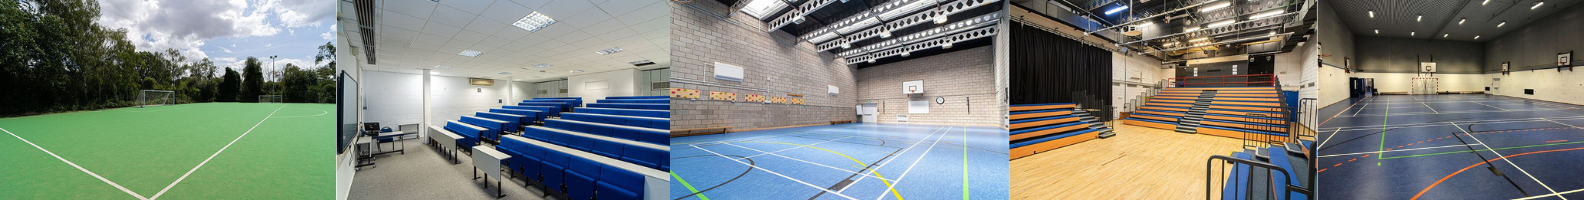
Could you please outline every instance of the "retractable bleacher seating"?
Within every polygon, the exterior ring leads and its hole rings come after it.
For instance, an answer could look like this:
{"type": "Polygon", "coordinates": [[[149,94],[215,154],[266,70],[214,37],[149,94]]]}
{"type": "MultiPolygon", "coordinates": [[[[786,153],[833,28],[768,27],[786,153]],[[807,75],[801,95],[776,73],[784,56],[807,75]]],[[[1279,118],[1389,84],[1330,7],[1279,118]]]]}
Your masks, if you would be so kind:
{"type": "Polygon", "coordinates": [[[1088,116],[1084,111],[1077,109],[1075,103],[1052,103],[1048,104],[1027,104],[1013,105],[1009,108],[1010,130],[1009,135],[1010,159],[1015,159],[1058,148],[1094,139],[1112,130],[1102,123],[1088,116]]]}
{"type": "MultiPolygon", "coordinates": [[[[1288,199],[1299,200],[1314,199],[1313,195],[1316,172],[1313,167],[1313,163],[1309,158],[1313,143],[1301,140],[1297,142],[1289,142],[1287,146],[1271,146],[1264,149],[1246,149],[1241,152],[1235,152],[1229,157],[1211,157],[1212,164],[1216,164],[1215,160],[1221,160],[1225,161],[1224,165],[1232,165],[1232,170],[1226,171],[1223,177],[1206,177],[1220,181],[1225,180],[1219,185],[1209,185],[1212,189],[1220,188],[1221,199],[1226,200],[1265,199],[1288,199]],[[1270,151],[1272,155],[1260,156],[1258,150],[1270,151]]],[[[1209,174],[1224,173],[1212,167],[1206,170],[1215,170],[1209,174]]]]}
{"type": "Polygon", "coordinates": [[[670,116],[668,96],[643,96],[639,97],[610,97],[586,104],[581,97],[535,98],[468,116],[452,122],[456,128],[448,124],[447,129],[454,132],[477,135],[463,139],[470,141],[493,141],[496,149],[513,157],[504,162],[505,167],[532,185],[541,187],[547,194],[573,199],[645,199],[644,190],[652,184],[666,184],[666,173],[669,169],[669,136],[670,116]]]}
{"type": "Polygon", "coordinates": [[[1280,97],[1280,91],[1274,87],[1177,87],[1167,88],[1149,99],[1132,114],[1124,120],[1124,124],[1171,130],[1187,133],[1196,133],[1236,138],[1244,138],[1247,133],[1265,134],[1260,138],[1280,138],[1286,136],[1288,122],[1286,108],[1280,97]]]}

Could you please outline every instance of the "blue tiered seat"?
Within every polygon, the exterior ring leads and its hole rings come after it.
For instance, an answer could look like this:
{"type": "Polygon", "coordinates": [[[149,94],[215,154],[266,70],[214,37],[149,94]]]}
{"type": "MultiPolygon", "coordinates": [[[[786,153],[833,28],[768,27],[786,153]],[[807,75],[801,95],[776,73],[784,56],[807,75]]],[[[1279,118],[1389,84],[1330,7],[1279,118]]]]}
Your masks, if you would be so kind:
{"type": "Polygon", "coordinates": [[[545,186],[546,190],[564,194],[571,199],[639,199],[644,196],[645,174],[652,176],[663,176],[664,171],[641,167],[633,163],[581,152],[546,142],[522,137],[521,136],[503,136],[502,143],[495,147],[502,152],[514,156],[506,162],[507,168],[522,174],[525,179],[537,182],[545,186]]]}
{"type": "Polygon", "coordinates": [[[516,106],[502,106],[502,108],[507,109],[529,110],[543,112],[545,117],[540,117],[541,120],[546,117],[553,116],[559,116],[561,111],[560,107],[554,106],[525,106],[520,104],[516,106]]]}
{"type": "Polygon", "coordinates": [[[549,119],[544,122],[544,127],[578,132],[624,139],[662,145],[669,145],[669,131],[660,129],[597,123],[571,120],[557,119],[549,119]]]}
{"type": "Polygon", "coordinates": [[[480,134],[481,139],[493,140],[498,140],[499,135],[510,126],[514,130],[516,126],[504,121],[471,116],[461,116],[460,122],[469,124],[485,128],[487,131],[481,135],[480,134]]]}
{"type": "Polygon", "coordinates": [[[571,107],[569,102],[534,102],[526,100],[517,104],[520,106],[545,106],[554,107],[556,111],[566,112],[570,112],[572,107],[571,107]]]}
{"type": "Polygon", "coordinates": [[[583,103],[582,97],[541,97],[533,99],[568,99],[573,100],[574,104],[581,106],[584,102],[583,103]]]}
{"type": "Polygon", "coordinates": [[[474,145],[478,143],[482,135],[489,131],[487,128],[477,126],[453,120],[448,120],[446,126],[443,128],[464,137],[457,142],[463,144],[462,148],[466,148],[474,145]]]}
{"type": "Polygon", "coordinates": [[[501,113],[521,115],[529,117],[531,121],[524,122],[523,125],[528,125],[533,124],[536,122],[541,121],[547,117],[547,113],[539,111],[533,110],[512,109],[506,108],[500,108],[496,109],[490,109],[489,112],[496,113],[501,113]]]}
{"type": "Polygon", "coordinates": [[[561,119],[574,120],[601,123],[641,127],[659,129],[669,129],[670,123],[669,118],[644,117],[600,114],[584,113],[568,113],[563,115],[561,119]]]}
{"type": "Polygon", "coordinates": [[[669,99],[669,96],[622,96],[620,97],[607,97],[604,99],[669,99]]]}
{"type": "Polygon", "coordinates": [[[1009,106],[1009,153],[1010,159],[1014,159],[1028,156],[1038,153],[1098,138],[1100,134],[1110,130],[1109,128],[1090,128],[1098,125],[1091,125],[1096,122],[1086,121],[1078,115],[1074,115],[1075,103],[1043,103],[1041,104],[1021,104],[1009,106]]]}
{"type": "Polygon", "coordinates": [[[575,99],[569,99],[547,98],[534,98],[536,99],[525,100],[522,102],[550,102],[555,103],[553,102],[566,103],[570,107],[581,107],[582,105],[581,100],[575,99]]]}
{"type": "Polygon", "coordinates": [[[600,99],[595,103],[639,103],[660,104],[666,104],[670,103],[670,99],[600,99]]]}
{"type": "Polygon", "coordinates": [[[668,110],[633,109],[609,108],[588,108],[579,108],[577,112],[582,113],[602,114],[613,115],[636,116],[646,117],[665,118],[670,118],[670,111],[668,110]]]}
{"type": "Polygon", "coordinates": [[[509,114],[504,113],[484,112],[476,112],[475,116],[484,118],[504,121],[509,123],[506,131],[511,132],[516,132],[519,127],[525,124],[530,124],[534,123],[534,119],[531,117],[523,115],[509,114]]]}
{"type": "Polygon", "coordinates": [[[635,109],[665,110],[670,110],[669,104],[653,104],[631,103],[591,103],[587,105],[586,103],[587,107],[598,108],[612,108],[635,109]]]}

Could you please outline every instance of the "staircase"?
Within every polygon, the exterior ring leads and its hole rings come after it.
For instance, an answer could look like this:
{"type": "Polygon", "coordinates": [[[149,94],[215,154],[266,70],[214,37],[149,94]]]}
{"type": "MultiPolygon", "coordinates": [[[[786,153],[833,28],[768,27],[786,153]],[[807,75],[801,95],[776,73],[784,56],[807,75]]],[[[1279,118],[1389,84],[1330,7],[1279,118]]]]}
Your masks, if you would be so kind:
{"type": "Polygon", "coordinates": [[[1195,100],[1190,108],[1183,117],[1178,120],[1176,131],[1184,133],[1197,133],[1197,129],[1202,121],[1203,117],[1216,94],[1216,90],[1203,90],[1195,100]]]}
{"type": "Polygon", "coordinates": [[[1050,104],[1026,104],[1012,105],[1009,109],[1009,143],[1010,152],[1009,159],[1015,159],[1098,138],[1104,133],[1110,133],[1111,129],[1084,111],[1080,109],[1073,103],[1052,103],[1050,104]]]}
{"type": "Polygon", "coordinates": [[[1080,120],[1088,124],[1088,128],[1094,129],[1100,131],[1099,138],[1108,138],[1116,135],[1115,134],[1110,127],[1105,124],[1104,122],[1099,120],[1092,115],[1087,111],[1082,109],[1074,110],[1075,115],[1079,116],[1080,120]]]}
{"type": "Polygon", "coordinates": [[[1279,90],[1271,86],[1257,86],[1255,87],[1174,87],[1165,89],[1155,96],[1151,97],[1131,115],[1123,120],[1124,124],[1171,130],[1179,132],[1213,135],[1234,138],[1256,137],[1271,138],[1266,142],[1281,142],[1280,138],[1286,136],[1287,125],[1285,104],[1281,102],[1279,90]],[[1250,113],[1261,117],[1249,117],[1250,113]],[[1253,133],[1262,135],[1248,135],[1244,133],[1253,133]]]}

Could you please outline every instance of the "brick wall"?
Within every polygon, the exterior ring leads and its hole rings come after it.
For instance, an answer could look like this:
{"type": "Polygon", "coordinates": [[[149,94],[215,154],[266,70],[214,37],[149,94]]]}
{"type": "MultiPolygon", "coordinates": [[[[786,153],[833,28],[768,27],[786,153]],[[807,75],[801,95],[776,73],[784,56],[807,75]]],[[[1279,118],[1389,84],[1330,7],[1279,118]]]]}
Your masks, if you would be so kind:
{"type": "Polygon", "coordinates": [[[797,125],[827,123],[832,120],[855,120],[854,106],[858,95],[854,91],[856,83],[853,68],[831,54],[814,51],[814,46],[782,31],[766,32],[767,25],[745,14],[734,13],[725,5],[715,1],[692,1],[692,3],[672,3],[673,22],[671,26],[672,40],[672,87],[701,90],[704,97],[711,91],[732,92],[741,96],[749,94],[765,95],[769,97],[785,97],[789,94],[802,94],[808,105],[767,104],[738,102],[673,100],[672,129],[682,129],[729,126],[735,130],[768,128],[797,125]],[[713,65],[716,61],[744,67],[744,80],[740,82],[713,79],[713,65]],[[827,85],[837,86],[844,92],[839,95],[827,95],[827,85]]]}
{"type": "Polygon", "coordinates": [[[994,49],[991,45],[924,57],[915,58],[898,62],[865,68],[858,70],[858,103],[876,103],[880,105],[878,121],[883,122],[897,122],[897,114],[907,114],[909,123],[953,124],[1000,126],[1005,105],[997,100],[995,68],[993,64],[994,49]],[[925,91],[922,96],[912,97],[902,94],[902,82],[923,79],[925,91]],[[908,101],[929,101],[929,113],[919,114],[908,113],[908,101]],[[933,101],[938,97],[944,97],[946,101],[942,104],[937,104],[933,101]]]}

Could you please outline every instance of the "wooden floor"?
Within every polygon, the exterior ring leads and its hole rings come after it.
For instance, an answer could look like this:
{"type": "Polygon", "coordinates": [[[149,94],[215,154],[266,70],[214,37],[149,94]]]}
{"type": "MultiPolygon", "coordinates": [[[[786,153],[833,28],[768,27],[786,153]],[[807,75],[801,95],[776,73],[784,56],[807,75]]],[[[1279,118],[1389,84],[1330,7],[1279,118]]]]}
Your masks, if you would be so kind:
{"type": "Polygon", "coordinates": [[[1210,155],[1226,155],[1241,149],[1241,140],[1214,136],[1179,133],[1174,131],[1119,124],[1116,136],[1110,138],[1093,140],[1010,161],[1010,191],[1012,199],[1194,199],[1203,198],[1205,194],[1205,166],[1210,155]]]}

